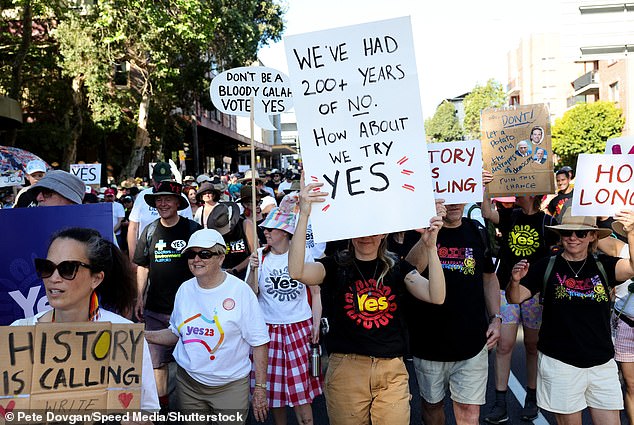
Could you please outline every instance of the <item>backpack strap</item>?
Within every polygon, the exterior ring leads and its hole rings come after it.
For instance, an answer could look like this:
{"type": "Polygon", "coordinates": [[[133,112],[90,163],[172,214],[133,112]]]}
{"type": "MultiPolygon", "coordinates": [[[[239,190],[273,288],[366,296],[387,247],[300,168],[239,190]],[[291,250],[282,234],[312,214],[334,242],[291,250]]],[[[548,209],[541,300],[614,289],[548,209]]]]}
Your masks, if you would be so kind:
{"type": "Polygon", "coordinates": [[[158,225],[159,219],[158,219],[148,224],[147,228],[146,237],[146,245],[144,251],[144,255],[145,257],[149,257],[150,251],[150,246],[153,236],[154,233],[158,225]]]}
{"type": "Polygon", "coordinates": [[[540,293],[539,302],[543,305],[544,296],[547,284],[548,281],[552,272],[556,258],[556,256],[550,256],[544,276],[542,289],[540,293]]]}
{"type": "MultiPolygon", "coordinates": [[[[605,283],[608,284],[609,282],[608,280],[606,271],[602,263],[596,254],[593,254],[594,259],[598,269],[605,283]]],[[[607,293],[608,288],[606,287],[605,289],[607,293]]]]}

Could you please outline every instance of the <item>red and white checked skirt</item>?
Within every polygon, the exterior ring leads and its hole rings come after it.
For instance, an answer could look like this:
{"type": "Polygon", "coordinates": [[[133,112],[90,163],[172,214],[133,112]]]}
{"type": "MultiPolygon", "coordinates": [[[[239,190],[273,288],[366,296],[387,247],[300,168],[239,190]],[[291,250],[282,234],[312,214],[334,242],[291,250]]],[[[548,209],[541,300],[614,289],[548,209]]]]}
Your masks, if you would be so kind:
{"type": "MultiPolygon", "coordinates": [[[[269,407],[274,408],[289,406],[294,406],[312,403],[313,399],[322,393],[320,378],[310,376],[311,336],[312,318],[301,322],[289,324],[268,324],[270,339],[268,351],[268,357],[267,380],[269,407]]],[[[255,379],[253,370],[251,376],[251,388],[254,389],[255,379]]]]}

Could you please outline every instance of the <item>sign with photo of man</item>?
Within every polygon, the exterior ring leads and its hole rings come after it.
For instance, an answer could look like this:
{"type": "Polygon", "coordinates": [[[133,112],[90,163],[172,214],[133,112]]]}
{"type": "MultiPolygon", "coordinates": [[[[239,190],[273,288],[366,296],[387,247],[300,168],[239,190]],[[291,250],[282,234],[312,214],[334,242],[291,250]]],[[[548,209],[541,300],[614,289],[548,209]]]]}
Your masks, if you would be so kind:
{"type": "Polygon", "coordinates": [[[517,106],[513,108],[489,109],[482,111],[481,120],[481,138],[484,168],[493,172],[494,180],[488,186],[490,196],[550,194],[554,192],[552,149],[548,108],[543,104],[517,106]]]}

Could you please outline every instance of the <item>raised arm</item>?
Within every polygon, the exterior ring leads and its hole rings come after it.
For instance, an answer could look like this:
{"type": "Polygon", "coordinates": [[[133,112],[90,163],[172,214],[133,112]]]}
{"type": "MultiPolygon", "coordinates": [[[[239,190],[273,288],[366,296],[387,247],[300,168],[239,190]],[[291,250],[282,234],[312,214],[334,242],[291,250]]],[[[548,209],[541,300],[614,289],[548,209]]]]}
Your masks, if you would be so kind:
{"type": "MultiPolygon", "coordinates": [[[[305,263],[306,232],[311,209],[312,202],[323,202],[328,193],[314,190],[323,186],[323,183],[313,183],[304,187],[302,182],[302,189],[300,193],[300,211],[297,218],[296,228],[290,245],[289,254],[289,264],[288,268],[290,277],[300,281],[306,285],[317,285],[322,283],[325,277],[325,270],[323,265],[319,262],[305,263]]],[[[301,181],[303,182],[303,173],[301,181]]]]}
{"type": "MultiPolygon", "coordinates": [[[[427,248],[425,238],[426,236],[425,229],[417,229],[421,236],[418,242],[414,245],[405,258],[406,261],[415,266],[419,273],[421,273],[427,268],[428,262],[427,248]]],[[[436,199],[436,210],[437,216],[441,217],[441,218],[446,216],[446,208],[444,204],[445,200],[443,199],[436,199]]]]}
{"type": "Polygon", "coordinates": [[[499,224],[499,215],[498,211],[493,209],[491,205],[491,201],[489,196],[488,185],[493,179],[492,173],[484,169],[482,173],[483,184],[485,188],[483,195],[483,200],[481,205],[482,215],[485,219],[489,220],[495,224],[499,224]]]}
{"type": "Polygon", "coordinates": [[[436,245],[437,235],[443,223],[441,217],[437,216],[430,219],[430,227],[426,229],[422,229],[420,243],[422,242],[425,247],[425,254],[428,262],[429,276],[429,280],[420,275],[417,271],[413,270],[405,276],[405,283],[409,292],[417,298],[424,301],[435,304],[442,304],[445,299],[446,291],[445,278],[438,255],[436,245]]]}

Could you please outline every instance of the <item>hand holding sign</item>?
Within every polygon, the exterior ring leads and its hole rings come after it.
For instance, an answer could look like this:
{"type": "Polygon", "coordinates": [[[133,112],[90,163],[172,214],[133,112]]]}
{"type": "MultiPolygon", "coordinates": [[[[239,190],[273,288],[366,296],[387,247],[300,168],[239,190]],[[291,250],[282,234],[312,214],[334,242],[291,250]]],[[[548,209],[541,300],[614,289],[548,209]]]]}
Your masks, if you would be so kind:
{"type": "Polygon", "coordinates": [[[224,113],[240,116],[250,116],[250,99],[254,98],[254,120],[263,129],[274,131],[275,127],[270,122],[267,115],[275,115],[290,110],[293,106],[289,80],[286,75],[274,69],[265,67],[239,67],[221,73],[212,80],[210,91],[211,98],[217,109],[224,113]]]}

